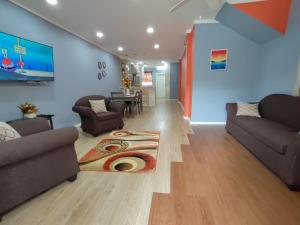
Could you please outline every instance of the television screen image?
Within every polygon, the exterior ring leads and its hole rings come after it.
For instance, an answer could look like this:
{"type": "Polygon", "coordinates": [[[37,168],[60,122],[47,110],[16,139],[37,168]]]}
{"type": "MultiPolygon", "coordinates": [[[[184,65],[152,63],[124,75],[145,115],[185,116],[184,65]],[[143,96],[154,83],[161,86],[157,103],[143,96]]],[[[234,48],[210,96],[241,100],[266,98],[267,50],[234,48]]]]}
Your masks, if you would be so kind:
{"type": "Polygon", "coordinates": [[[49,46],[21,38],[1,32],[0,33],[0,81],[54,81],[54,73],[53,52],[53,48],[49,46]]]}

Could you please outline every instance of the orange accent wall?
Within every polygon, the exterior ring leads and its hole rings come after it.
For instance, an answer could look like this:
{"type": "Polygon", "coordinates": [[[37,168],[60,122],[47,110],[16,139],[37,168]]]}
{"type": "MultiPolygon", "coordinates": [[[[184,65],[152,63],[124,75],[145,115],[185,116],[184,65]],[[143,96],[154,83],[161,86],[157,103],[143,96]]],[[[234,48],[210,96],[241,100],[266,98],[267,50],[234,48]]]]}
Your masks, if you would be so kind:
{"type": "Polygon", "coordinates": [[[181,60],[179,62],[179,90],[178,88],[179,94],[179,100],[181,103],[184,109],[184,116],[190,118],[191,118],[192,102],[192,91],[193,77],[194,45],[194,33],[195,35],[194,28],[191,33],[187,33],[186,38],[186,48],[181,60]]]}
{"type": "Polygon", "coordinates": [[[186,49],[187,55],[187,59],[186,78],[185,96],[184,107],[184,116],[187,117],[191,118],[192,100],[192,93],[193,73],[193,62],[194,58],[193,55],[194,49],[193,51],[194,45],[194,28],[192,32],[187,34],[187,39],[186,37],[187,45],[187,51],[186,49]]]}
{"type": "Polygon", "coordinates": [[[181,87],[182,73],[182,61],[180,58],[179,62],[179,66],[178,71],[179,71],[179,75],[178,82],[179,80],[178,85],[178,98],[179,102],[183,103],[182,102],[182,98],[181,94],[182,90],[181,92],[182,85],[181,87]]]}
{"type": "Polygon", "coordinates": [[[186,57],[187,55],[185,50],[181,60],[181,78],[180,83],[181,83],[180,87],[181,85],[180,92],[181,90],[180,95],[181,103],[184,108],[185,104],[185,99],[186,83],[186,75],[187,61],[187,57],[186,57]]]}
{"type": "Polygon", "coordinates": [[[247,14],[257,19],[268,26],[269,26],[274,29],[283,34],[285,34],[285,33],[287,29],[291,5],[291,0],[268,0],[266,1],[246,3],[234,4],[235,7],[247,14]]]}

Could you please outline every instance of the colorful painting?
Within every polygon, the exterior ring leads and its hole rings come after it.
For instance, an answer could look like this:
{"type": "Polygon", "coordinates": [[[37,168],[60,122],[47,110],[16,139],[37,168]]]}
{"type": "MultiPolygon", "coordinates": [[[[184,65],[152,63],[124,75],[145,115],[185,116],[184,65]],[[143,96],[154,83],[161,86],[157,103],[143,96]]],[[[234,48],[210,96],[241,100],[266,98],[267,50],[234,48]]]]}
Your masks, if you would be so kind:
{"type": "Polygon", "coordinates": [[[20,38],[15,36],[0,32],[0,80],[13,81],[53,81],[54,79],[53,49],[52,47],[35,42],[20,38]]]}
{"type": "Polygon", "coordinates": [[[152,87],[153,85],[153,83],[152,72],[145,72],[143,77],[142,86],[145,87],[152,87]]]}
{"type": "Polygon", "coordinates": [[[212,71],[217,70],[226,70],[227,68],[228,50],[226,49],[219,49],[217,50],[212,50],[211,53],[211,60],[210,58],[211,64],[211,69],[212,71]]]}

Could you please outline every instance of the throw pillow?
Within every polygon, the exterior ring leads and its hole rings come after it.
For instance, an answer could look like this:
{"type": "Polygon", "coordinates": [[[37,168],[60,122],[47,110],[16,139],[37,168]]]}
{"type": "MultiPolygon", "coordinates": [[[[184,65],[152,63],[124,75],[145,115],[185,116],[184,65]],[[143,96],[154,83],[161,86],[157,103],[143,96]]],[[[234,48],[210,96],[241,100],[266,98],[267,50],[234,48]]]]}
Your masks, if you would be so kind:
{"type": "Polygon", "coordinates": [[[258,106],[258,104],[239,103],[238,104],[237,116],[244,116],[259,117],[259,118],[261,117],[259,113],[258,106]]]}
{"type": "Polygon", "coordinates": [[[21,135],[12,127],[8,124],[4,122],[0,122],[0,142],[13,140],[21,137],[21,135]]]}
{"type": "Polygon", "coordinates": [[[96,113],[105,112],[107,112],[107,109],[105,104],[105,100],[89,100],[92,110],[96,113]]]}

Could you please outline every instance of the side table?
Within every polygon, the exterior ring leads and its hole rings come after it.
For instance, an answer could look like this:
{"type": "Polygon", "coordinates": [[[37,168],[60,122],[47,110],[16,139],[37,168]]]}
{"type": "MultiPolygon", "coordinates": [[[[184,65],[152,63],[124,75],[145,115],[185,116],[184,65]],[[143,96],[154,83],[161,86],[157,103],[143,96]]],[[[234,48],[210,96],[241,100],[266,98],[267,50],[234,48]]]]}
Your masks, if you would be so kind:
{"type": "Polygon", "coordinates": [[[53,119],[54,115],[52,114],[40,114],[36,116],[38,117],[45,118],[49,121],[51,129],[54,129],[52,117],[53,119]]]}
{"type": "MultiPolygon", "coordinates": [[[[54,129],[52,117],[53,119],[54,115],[52,114],[40,114],[38,115],[37,116],[37,117],[44,118],[48,120],[50,125],[51,129],[54,129]]],[[[7,121],[7,123],[11,123],[19,120],[25,120],[29,118],[21,118],[23,119],[10,120],[12,121],[7,121]]]]}

